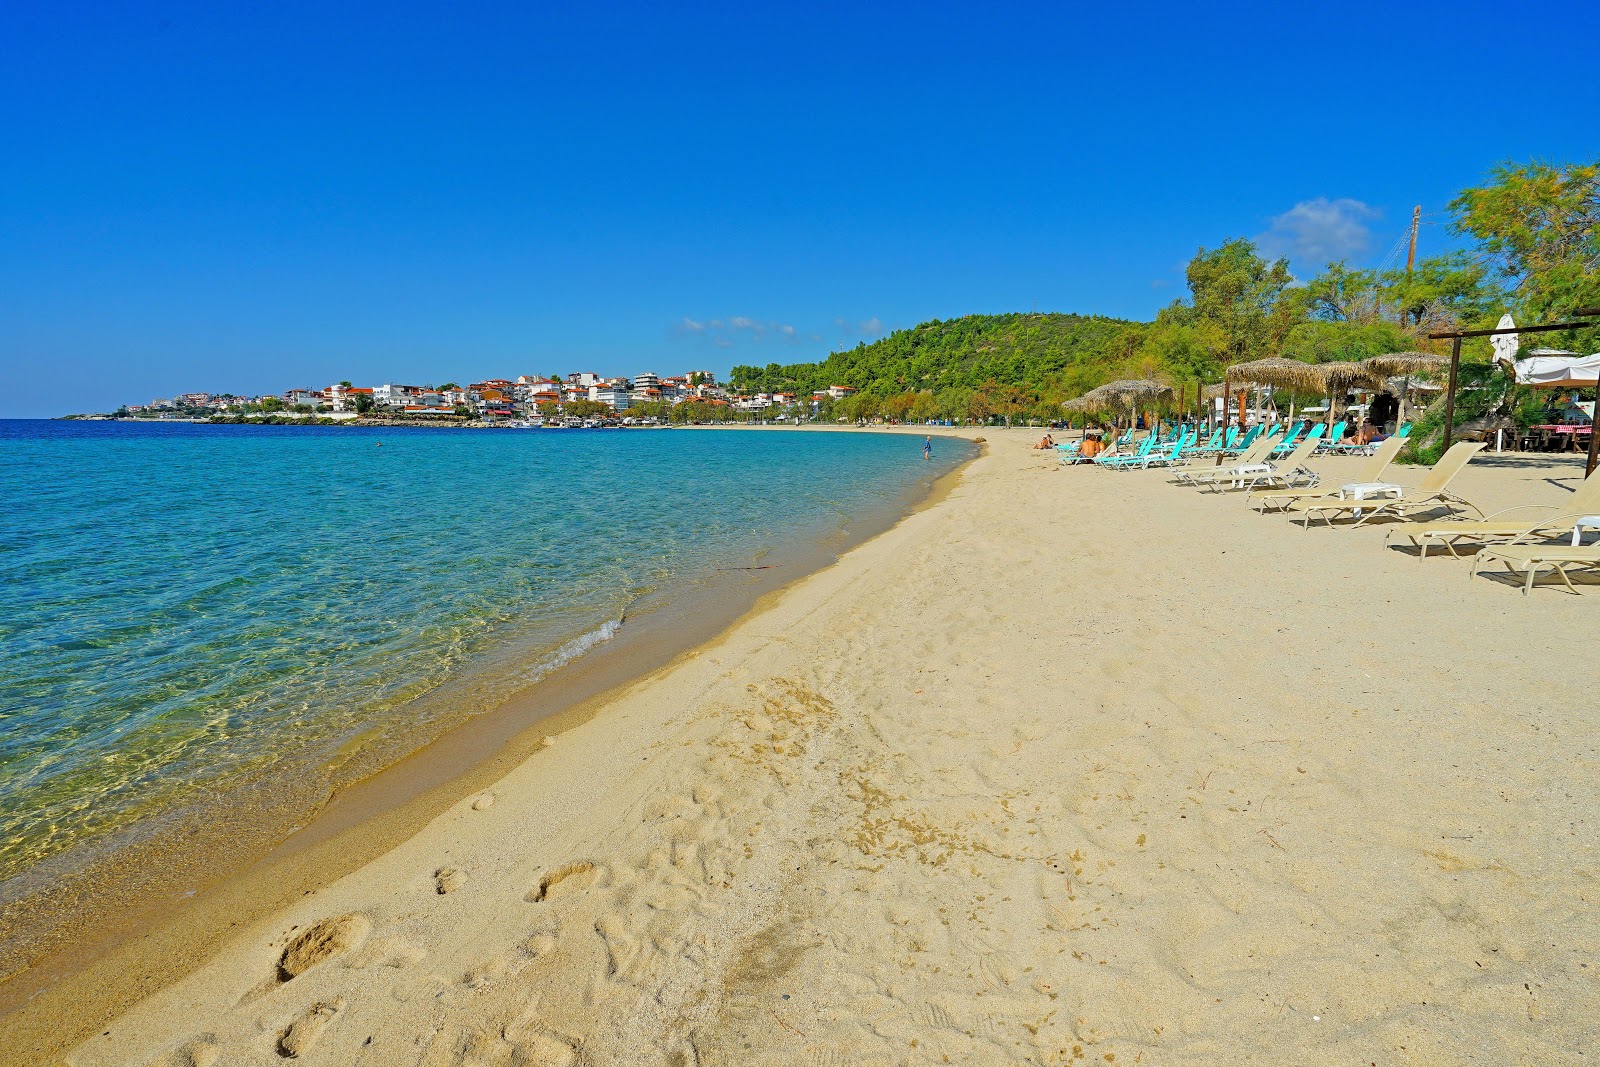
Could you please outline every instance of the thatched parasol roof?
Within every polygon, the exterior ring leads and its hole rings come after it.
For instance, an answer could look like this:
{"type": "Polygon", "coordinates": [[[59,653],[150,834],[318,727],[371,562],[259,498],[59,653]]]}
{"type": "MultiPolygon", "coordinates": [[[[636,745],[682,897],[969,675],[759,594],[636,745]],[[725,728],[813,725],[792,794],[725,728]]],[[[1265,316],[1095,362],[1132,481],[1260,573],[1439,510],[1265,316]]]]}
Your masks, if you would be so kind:
{"type": "Polygon", "coordinates": [[[1321,366],[1283,357],[1270,357],[1229,366],[1225,371],[1228,381],[1236,387],[1247,385],[1264,385],[1281,386],[1301,391],[1321,393],[1325,392],[1327,381],[1321,372],[1321,366]]]}
{"type": "Polygon", "coordinates": [[[1125,409],[1130,410],[1138,405],[1171,398],[1174,392],[1171,387],[1153,380],[1119,380],[1102,385],[1077,398],[1065,402],[1062,407],[1069,412],[1112,412],[1125,409]]]}
{"type": "Polygon", "coordinates": [[[1106,406],[1102,399],[1095,397],[1091,394],[1087,394],[1065,401],[1061,407],[1068,412],[1083,413],[1100,410],[1106,406]]]}
{"type": "Polygon", "coordinates": [[[1449,360],[1443,356],[1415,351],[1410,351],[1373,356],[1361,362],[1376,375],[1384,377],[1417,375],[1425,375],[1444,372],[1449,367],[1449,360]]]}
{"type": "Polygon", "coordinates": [[[1355,386],[1366,386],[1380,388],[1384,385],[1384,375],[1375,371],[1362,362],[1347,362],[1336,361],[1314,365],[1322,375],[1325,392],[1343,391],[1355,386]]]}
{"type": "Polygon", "coordinates": [[[1150,379],[1120,380],[1107,383],[1092,391],[1090,395],[1098,394],[1115,399],[1127,404],[1146,403],[1170,398],[1173,394],[1172,386],[1150,379]]]}
{"type": "Polygon", "coordinates": [[[1208,400],[1230,395],[1230,387],[1228,382],[1220,382],[1204,386],[1202,390],[1202,394],[1203,398],[1208,400]]]}

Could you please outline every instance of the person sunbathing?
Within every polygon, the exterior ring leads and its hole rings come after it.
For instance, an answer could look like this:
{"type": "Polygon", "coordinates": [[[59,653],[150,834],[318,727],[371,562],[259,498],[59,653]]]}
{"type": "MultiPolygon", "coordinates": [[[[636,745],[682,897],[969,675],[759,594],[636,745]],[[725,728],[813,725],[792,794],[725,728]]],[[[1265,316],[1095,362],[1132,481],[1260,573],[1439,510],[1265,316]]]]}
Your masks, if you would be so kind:
{"type": "Polygon", "coordinates": [[[1035,450],[1044,450],[1054,448],[1055,444],[1051,435],[1047,433],[1036,446],[1033,446],[1035,450]]]}

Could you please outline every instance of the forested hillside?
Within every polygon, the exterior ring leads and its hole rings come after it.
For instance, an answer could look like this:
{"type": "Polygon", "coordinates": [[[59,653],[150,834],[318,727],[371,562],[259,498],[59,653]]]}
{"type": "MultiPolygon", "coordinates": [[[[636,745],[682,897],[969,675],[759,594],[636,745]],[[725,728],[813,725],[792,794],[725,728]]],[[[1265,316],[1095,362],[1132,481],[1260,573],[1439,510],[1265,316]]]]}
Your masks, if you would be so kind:
{"type": "Polygon", "coordinates": [[[1093,387],[1107,365],[1127,355],[1137,343],[1139,323],[1096,316],[1015,313],[998,315],[972,315],[948,321],[934,320],[846,351],[833,353],[821,363],[733,367],[732,385],[741,392],[807,392],[833,385],[849,385],[871,395],[887,396],[898,392],[980,387],[988,381],[1039,388],[1093,387]]]}

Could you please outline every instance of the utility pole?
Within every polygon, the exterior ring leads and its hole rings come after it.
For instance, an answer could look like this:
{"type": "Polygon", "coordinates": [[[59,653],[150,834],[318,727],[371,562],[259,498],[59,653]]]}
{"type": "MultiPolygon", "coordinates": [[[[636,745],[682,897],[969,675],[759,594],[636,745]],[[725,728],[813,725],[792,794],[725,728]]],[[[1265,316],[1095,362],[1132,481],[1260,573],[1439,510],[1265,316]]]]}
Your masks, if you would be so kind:
{"type": "Polygon", "coordinates": [[[1420,222],[1421,206],[1417,205],[1414,209],[1410,232],[1408,257],[1406,270],[1409,278],[1413,270],[1415,260],[1418,231],[1420,222]]]}
{"type": "MultiPolygon", "coordinates": [[[[1421,210],[1421,205],[1415,205],[1410,229],[1406,273],[1408,281],[1412,274],[1414,266],[1421,210]]],[[[1408,309],[1403,307],[1399,310],[1399,321],[1402,327],[1405,325],[1408,309]]],[[[1418,322],[1420,325],[1420,307],[1417,311],[1418,322]]],[[[1405,387],[1409,389],[1409,380],[1405,387]]]]}

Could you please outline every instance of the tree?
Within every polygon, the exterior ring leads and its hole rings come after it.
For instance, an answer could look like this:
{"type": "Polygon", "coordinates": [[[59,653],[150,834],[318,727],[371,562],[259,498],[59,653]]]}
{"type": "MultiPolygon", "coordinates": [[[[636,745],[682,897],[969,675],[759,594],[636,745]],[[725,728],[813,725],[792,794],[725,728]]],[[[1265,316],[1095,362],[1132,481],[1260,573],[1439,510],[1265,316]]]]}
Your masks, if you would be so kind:
{"type": "Polygon", "coordinates": [[[1214,325],[1220,332],[1225,362],[1230,364],[1274,353],[1292,322],[1296,310],[1290,302],[1279,308],[1279,298],[1293,278],[1283,257],[1269,264],[1258,255],[1254,243],[1246,239],[1233,237],[1214,250],[1200,249],[1185,271],[1192,299],[1192,321],[1214,325]]]}
{"type": "Polygon", "coordinates": [[[1299,306],[1301,314],[1314,320],[1368,322],[1380,317],[1377,277],[1374,271],[1350,269],[1344,262],[1332,262],[1318,275],[1305,282],[1300,288],[1288,290],[1285,298],[1299,306]]]}
{"type": "MultiPolygon", "coordinates": [[[[614,415],[616,411],[607,404],[585,398],[581,398],[565,402],[560,406],[559,411],[566,416],[582,419],[608,418],[614,415]]],[[[545,411],[542,406],[541,412],[545,411]]]]}
{"type": "Polygon", "coordinates": [[[261,409],[264,413],[270,414],[282,411],[284,407],[284,403],[281,398],[274,396],[266,396],[262,398],[261,409]]]}
{"type": "Polygon", "coordinates": [[[916,401],[916,395],[908,392],[895,394],[886,399],[881,406],[881,410],[884,417],[892,421],[902,422],[906,420],[916,401]]]}
{"type": "Polygon", "coordinates": [[[1416,347],[1416,339],[1396,322],[1383,320],[1361,323],[1342,321],[1315,320],[1297,324],[1290,329],[1282,345],[1282,355],[1312,363],[1356,361],[1376,355],[1409,350],[1416,347]]]}
{"type": "Polygon", "coordinates": [[[1489,183],[1462,191],[1450,204],[1454,232],[1478,239],[1481,256],[1515,299],[1516,310],[1526,319],[1547,320],[1569,315],[1577,308],[1600,305],[1600,163],[1579,165],[1539,163],[1503,164],[1493,169],[1489,183]]]}
{"type": "Polygon", "coordinates": [[[989,397],[982,389],[970,391],[966,394],[963,415],[966,420],[980,424],[986,424],[989,417],[993,412],[989,397]]]}
{"type": "Polygon", "coordinates": [[[1420,340],[1428,333],[1497,319],[1504,300],[1503,290],[1491,279],[1486,263],[1464,250],[1444,255],[1424,258],[1411,273],[1399,268],[1384,272],[1377,277],[1379,303],[1386,313],[1392,309],[1394,318],[1412,330],[1420,340]]]}
{"type": "MultiPolygon", "coordinates": [[[[1221,380],[1226,343],[1221,329],[1215,322],[1180,322],[1164,313],[1141,341],[1140,354],[1160,365],[1176,382],[1213,381],[1221,380]]],[[[1087,383],[1073,383],[1079,387],[1066,391],[1073,395],[1080,395],[1090,387],[1087,383]]]]}
{"type": "Polygon", "coordinates": [[[343,388],[348,390],[353,387],[351,380],[341,380],[340,385],[343,388]]]}
{"type": "Polygon", "coordinates": [[[373,411],[376,406],[376,402],[370,394],[361,393],[363,394],[356,394],[353,399],[353,405],[356,411],[360,415],[365,415],[373,411]]]}

